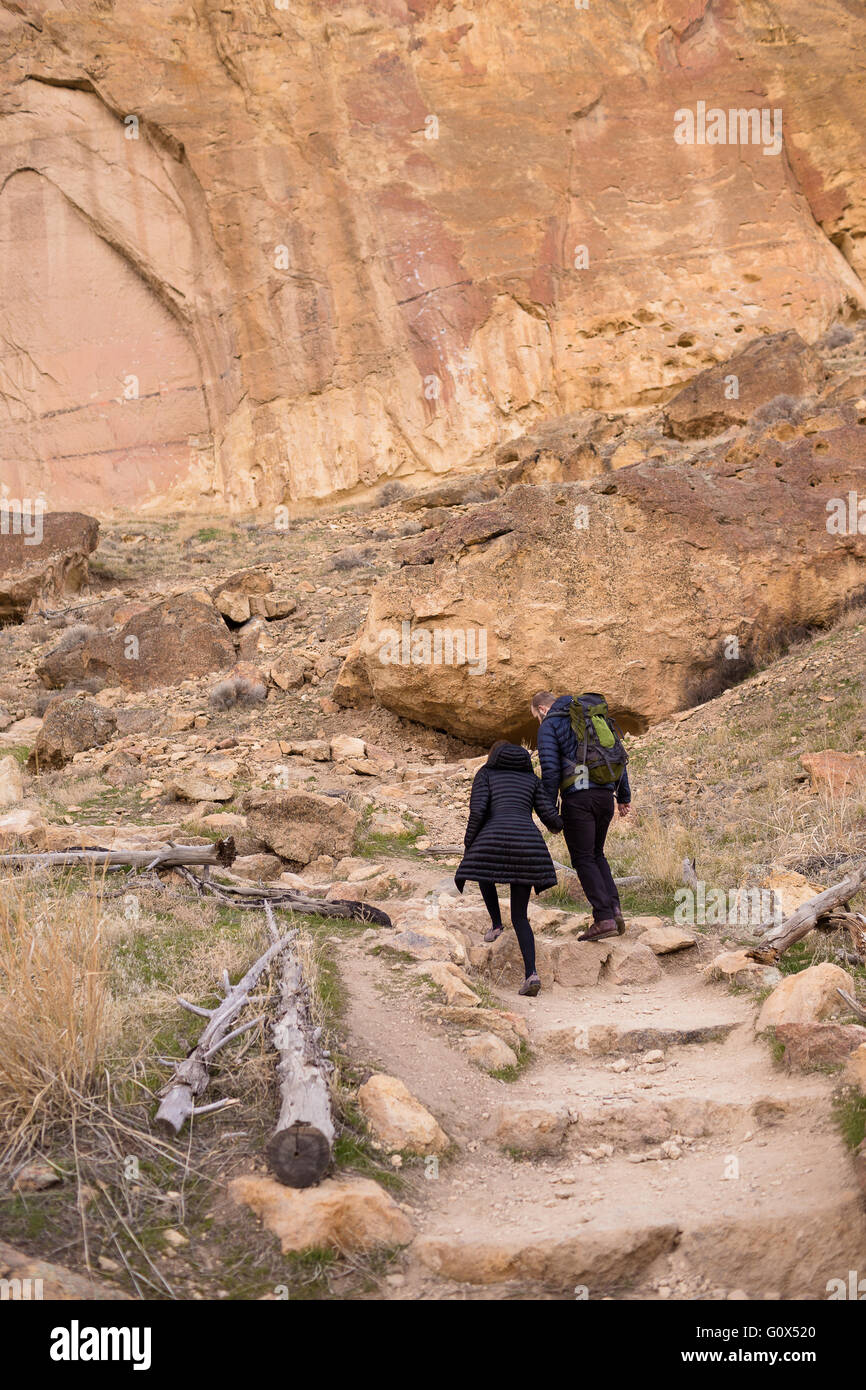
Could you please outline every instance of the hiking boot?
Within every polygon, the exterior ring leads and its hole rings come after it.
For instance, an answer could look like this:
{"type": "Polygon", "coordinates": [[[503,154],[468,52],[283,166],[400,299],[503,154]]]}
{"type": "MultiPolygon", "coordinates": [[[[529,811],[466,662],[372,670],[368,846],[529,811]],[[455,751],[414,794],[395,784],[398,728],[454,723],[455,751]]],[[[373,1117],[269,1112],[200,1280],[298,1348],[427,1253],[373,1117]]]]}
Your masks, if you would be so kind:
{"type": "Polygon", "coordinates": [[[521,996],[535,997],[540,992],[541,986],[539,975],[535,972],[527,977],[520,988],[517,993],[521,996]]]}
{"type": "Polygon", "coordinates": [[[597,941],[620,934],[618,926],[615,920],[611,918],[595,922],[584,932],[578,935],[578,941],[597,941]]]}
{"type": "Polygon", "coordinates": [[[626,924],[623,915],[621,911],[616,911],[614,915],[618,935],[624,935],[626,931],[626,924]]]}
{"type": "Polygon", "coordinates": [[[495,942],[502,933],[504,929],[502,925],[495,925],[490,927],[483,937],[483,941],[487,943],[495,942]]]}

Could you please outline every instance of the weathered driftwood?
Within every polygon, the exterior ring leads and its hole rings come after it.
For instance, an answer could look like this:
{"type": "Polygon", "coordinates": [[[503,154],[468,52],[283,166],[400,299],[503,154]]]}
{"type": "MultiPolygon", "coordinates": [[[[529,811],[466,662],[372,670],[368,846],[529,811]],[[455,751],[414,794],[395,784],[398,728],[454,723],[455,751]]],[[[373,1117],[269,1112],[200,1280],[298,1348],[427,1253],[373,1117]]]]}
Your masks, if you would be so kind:
{"type": "Polygon", "coordinates": [[[866,1023],[866,1009],[848,992],[841,988],[837,987],[837,992],[846,1004],[855,1015],[866,1023]]]}
{"type": "Polygon", "coordinates": [[[277,939],[233,987],[224,982],[225,997],[217,1007],[211,1010],[203,1009],[179,997],[178,1002],[189,1011],[208,1019],[197,1045],[179,1065],[161,1093],[163,1097],[155,1118],[155,1123],[170,1134],[178,1134],[187,1120],[197,1113],[203,1113],[234,1102],[227,1100],[197,1109],[195,1102],[208,1086],[210,1060],[221,1047],[261,1021],[261,1015],[232,1030],[232,1022],[249,1001],[250,992],[271,962],[287,944],[293,933],[289,933],[277,939]]]}
{"type": "Polygon", "coordinates": [[[392,925],[390,917],[382,910],[362,901],[317,899],[288,888],[278,889],[260,885],[248,886],[220,884],[194,874],[191,870],[181,867],[177,872],[201,894],[207,894],[228,905],[241,908],[261,911],[267,902],[276,907],[283,907],[300,914],[316,915],[361,921],[387,927],[392,925]]]}
{"type": "MultiPolygon", "coordinates": [[[[272,1029],[272,1038],[280,1059],[277,1067],[281,1104],[276,1130],[267,1147],[268,1162],[276,1177],[286,1185],[301,1188],[319,1183],[330,1166],[335,1134],[330,1085],[333,1066],[321,1039],[321,1029],[315,1026],[311,1015],[309,993],[297,952],[297,937],[288,942],[283,953],[279,1010],[272,1029]]],[[[278,933],[271,905],[266,902],[265,911],[272,937],[276,938],[278,933]]]]}
{"type": "Polygon", "coordinates": [[[40,853],[8,853],[0,855],[0,865],[31,865],[43,867],[70,867],[80,864],[119,866],[147,869],[170,868],[188,865],[216,866],[229,867],[236,857],[234,838],[229,837],[206,845],[169,845],[137,851],[94,848],[40,853]]]}
{"type": "Polygon", "coordinates": [[[801,905],[779,925],[771,928],[764,935],[764,944],[780,954],[815,928],[819,919],[826,916],[841,903],[847,903],[866,883],[866,860],[844,879],[801,905]]]}

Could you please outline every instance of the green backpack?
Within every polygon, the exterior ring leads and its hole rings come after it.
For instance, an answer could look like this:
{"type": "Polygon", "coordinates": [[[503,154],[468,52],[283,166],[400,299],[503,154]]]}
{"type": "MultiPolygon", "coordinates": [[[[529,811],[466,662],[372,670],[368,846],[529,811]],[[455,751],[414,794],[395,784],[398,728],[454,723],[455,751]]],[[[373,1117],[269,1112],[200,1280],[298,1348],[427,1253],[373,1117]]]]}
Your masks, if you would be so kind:
{"type": "Polygon", "coordinates": [[[566,774],[559,791],[566,791],[580,781],[583,785],[616,786],[623,774],[628,762],[628,754],[622,742],[622,734],[609,712],[605,697],[596,693],[587,693],[573,698],[570,711],[570,721],[581,755],[578,763],[566,762],[566,774]]]}

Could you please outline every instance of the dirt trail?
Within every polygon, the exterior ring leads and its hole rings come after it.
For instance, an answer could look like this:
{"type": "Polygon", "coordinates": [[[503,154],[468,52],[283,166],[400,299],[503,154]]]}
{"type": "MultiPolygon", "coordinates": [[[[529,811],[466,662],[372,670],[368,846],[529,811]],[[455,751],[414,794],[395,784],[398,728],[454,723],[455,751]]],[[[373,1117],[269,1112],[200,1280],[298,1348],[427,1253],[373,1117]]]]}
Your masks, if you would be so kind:
{"type": "Polygon", "coordinates": [[[712,943],[660,960],[662,976],[646,985],[623,987],[606,981],[584,988],[549,987],[535,1000],[520,1000],[512,989],[494,989],[498,1007],[523,1014],[529,1026],[531,1060],[513,1083],[480,1072],[460,1050],[459,1029],[446,1032],[420,986],[415,968],[359,940],[345,947],[342,972],[349,998],[345,1024],[354,1061],[399,1076],[440,1121],[455,1141],[455,1156],[441,1163],[437,1178],[409,1178],[418,1236],[404,1257],[404,1282],[383,1292],[390,1298],[724,1298],[738,1293],[757,1299],[826,1297],[826,1283],[862,1263],[866,1226],[849,1159],[834,1126],[830,1109],[831,1077],[785,1072],[774,1064],[768,1045],[754,1035],[755,999],[706,982],[700,971],[712,943]],[[520,1154],[492,1132],[504,1112],[518,1136],[528,1111],[555,1133],[539,1152],[520,1154]],[[606,1024],[609,1051],[594,1056],[586,1049],[586,1027],[606,1024]],[[660,1048],[664,1062],[643,1060],[660,1048]]]}

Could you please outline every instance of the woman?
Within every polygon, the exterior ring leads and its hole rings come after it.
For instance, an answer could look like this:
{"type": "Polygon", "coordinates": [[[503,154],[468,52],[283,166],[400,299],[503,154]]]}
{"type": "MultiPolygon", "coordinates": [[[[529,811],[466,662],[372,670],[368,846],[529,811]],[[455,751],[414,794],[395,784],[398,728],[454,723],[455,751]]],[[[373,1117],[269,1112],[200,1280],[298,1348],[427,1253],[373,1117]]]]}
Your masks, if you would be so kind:
{"type": "Polygon", "coordinates": [[[467,880],[477,881],[492,922],[483,940],[493,943],[503,930],[496,884],[510,884],[511,918],[524,962],[525,980],[517,993],[534,998],[542,986],[535,969],[535,942],[526,911],[533,886],[537,893],[556,884],[556,873],[547,847],[533,819],[534,810],[550,831],[559,832],[564,824],[533,770],[531,756],[526,749],[503,740],[493,745],[485,765],[476,774],[471,791],[469,816],[464,840],[465,852],[454,878],[459,892],[467,880]]]}

